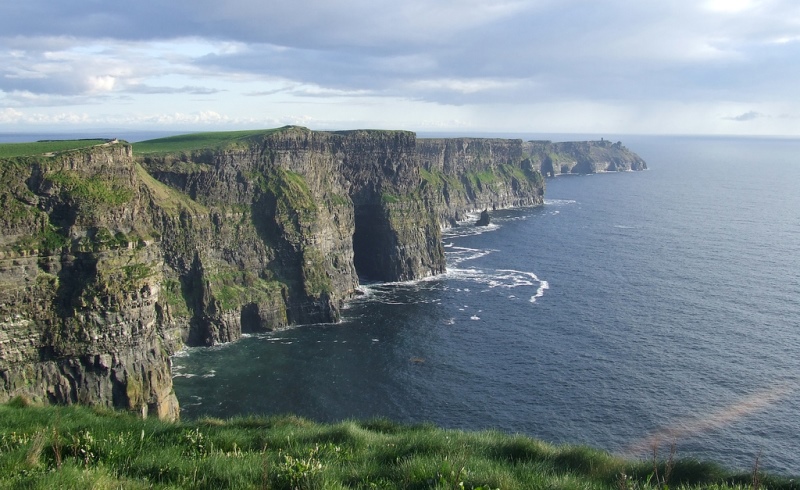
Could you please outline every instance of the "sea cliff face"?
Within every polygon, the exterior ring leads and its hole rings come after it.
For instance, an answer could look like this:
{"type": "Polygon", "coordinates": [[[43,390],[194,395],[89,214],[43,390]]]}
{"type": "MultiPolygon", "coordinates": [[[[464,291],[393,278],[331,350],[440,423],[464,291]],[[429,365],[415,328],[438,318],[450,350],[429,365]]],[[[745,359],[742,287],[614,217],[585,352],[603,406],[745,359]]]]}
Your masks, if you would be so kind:
{"type": "Polygon", "coordinates": [[[19,395],[54,403],[80,403],[119,407],[168,419],[178,418],[178,404],[172,388],[169,356],[183,345],[211,345],[238,340],[242,333],[276,329],[295,324],[337,321],[342,303],[355,294],[360,278],[383,281],[411,280],[444,272],[445,262],[440,227],[454,224],[472,210],[543,204],[543,171],[552,174],[643,168],[644,163],[622,147],[600,142],[565,144],[493,139],[417,139],[413,133],[400,131],[315,132],[291,126],[202,148],[134,154],[130,145],[117,142],[51,155],[0,160],[0,202],[6,211],[0,223],[0,401],[19,395]]]}
{"type": "Polygon", "coordinates": [[[531,159],[527,145],[521,140],[461,138],[447,139],[419,139],[418,144],[418,156],[424,183],[430,187],[436,203],[437,217],[443,226],[453,225],[465,218],[469,211],[539,205],[543,204],[544,184],[539,165],[531,159]]]}
{"type": "Polygon", "coordinates": [[[638,171],[647,169],[645,161],[640,157],[622,145],[622,142],[613,143],[607,140],[595,141],[569,142],[532,141],[525,143],[525,148],[544,176],[554,176],[562,174],[588,174],[602,172],[627,171],[638,171]]]}
{"type": "Polygon", "coordinates": [[[178,404],[172,388],[167,336],[158,321],[157,307],[163,280],[162,254],[143,215],[151,205],[140,189],[130,146],[117,144],[53,156],[1,162],[3,186],[0,197],[5,207],[0,263],[0,401],[19,394],[54,403],[80,403],[113,406],[170,419],[178,416],[178,404]]]}

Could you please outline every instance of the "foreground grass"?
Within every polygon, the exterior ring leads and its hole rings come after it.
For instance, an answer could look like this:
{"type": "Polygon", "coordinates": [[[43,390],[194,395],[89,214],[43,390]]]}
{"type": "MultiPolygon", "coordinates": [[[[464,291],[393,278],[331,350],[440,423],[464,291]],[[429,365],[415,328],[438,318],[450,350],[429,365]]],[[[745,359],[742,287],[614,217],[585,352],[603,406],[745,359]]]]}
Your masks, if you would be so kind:
{"type": "MultiPolygon", "coordinates": [[[[431,426],[405,426],[382,420],[324,425],[291,416],[260,418],[209,419],[172,424],[151,419],[143,420],[122,413],[78,407],[38,407],[17,399],[0,407],[0,488],[151,488],[376,489],[605,489],[624,490],[678,488],[753,488],[753,475],[730,475],[717,466],[693,461],[677,461],[670,463],[630,462],[587,447],[553,446],[527,437],[491,432],[466,432],[437,429],[431,426]]],[[[793,481],[758,475],[755,487],[797,489],[793,481]]]]}

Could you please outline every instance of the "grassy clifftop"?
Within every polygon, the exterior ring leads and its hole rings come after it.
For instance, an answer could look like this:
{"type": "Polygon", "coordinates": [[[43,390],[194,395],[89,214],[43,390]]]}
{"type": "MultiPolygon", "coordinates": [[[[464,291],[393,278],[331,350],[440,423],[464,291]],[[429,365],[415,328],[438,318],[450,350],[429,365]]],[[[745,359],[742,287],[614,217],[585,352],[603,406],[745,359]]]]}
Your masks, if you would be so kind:
{"type": "Polygon", "coordinates": [[[0,144],[0,159],[13,158],[40,155],[64,151],[86,148],[103,144],[109,141],[102,139],[80,139],[78,140],[49,140],[26,143],[14,143],[0,144]]]}
{"type": "Polygon", "coordinates": [[[501,489],[573,488],[624,490],[680,488],[764,488],[797,489],[795,481],[751,474],[733,475],[714,465],[693,461],[655,462],[631,462],[585,447],[550,445],[527,437],[496,432],[468,432],[439,429],[429,425],[405,426],[383,420],[318,424],[294,416],[240,418],[228,420],[208,419],[192,422],[168,423],[150,419],[142,420],[126,414],[75,407],[34,407],[19,399],[0,407],[0,488],[193,488],[348,489],[501,489]]]}
{"type": "Polygon", "coordinates": [[[281,128],[262,130],[229,131],[219,132],[204,132],[173,136],[140,142],[133,145],[134,154],[140,155],[174,153],[208,149],[218,149],[248,142],[251,138],[264,136],[291,128],[291,126],[281,128]]]}

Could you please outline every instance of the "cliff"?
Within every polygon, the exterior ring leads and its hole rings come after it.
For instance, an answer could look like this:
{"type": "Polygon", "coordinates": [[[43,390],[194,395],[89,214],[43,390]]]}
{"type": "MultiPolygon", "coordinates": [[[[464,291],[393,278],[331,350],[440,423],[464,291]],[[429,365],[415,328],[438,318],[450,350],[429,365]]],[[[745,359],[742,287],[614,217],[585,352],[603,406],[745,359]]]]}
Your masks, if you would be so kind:
{"type": "Polygon", "coordinates": [[[432,188],[438,220],[444,225],[453,225],[464,219],[467,212],[479,210],[541,205],[543,201],[544,185],[540,165],[531,160],[527,145],[521,140],[458,138],[454,139],[419,139],[417,147],[422,177],[425,184],[432,188]]]}
{"type": "Polygon", "coordinates": [[[607,140],[599,141],[565,142],[554,143],[549,141],[533,141],[525,143],[526,151],[544,176],[555,176],[561,174],[586,174],[604,172],[645,170],[647,166],[644,160],[619,142],[613,143],[607,140]]]}
{"type": "Polygon", "coordinates": [[[54,403],[81,403],[123,407],[146,415],[152,413],[163,418],[177,418],[178,408],[171,381],[168,337],[158,321],[157,305],[163,281],[162,253],[143,215],[151,205],[141,188],[130,146],[117,144],[70,152],[50,157],[20,158],[2,162],[0,200],[4,208],[0,254],[0,400],[20,394],[54,403]]]}
{"type": "Polygon", "coordinates": [[[170,420],[178,417],[178,407],[170,375],[170,355],[183,345],[210,345],[237,340],[243,333],[275,329],[294,324],[337,321],[342,303],[353,295],[361,278],[383,281],[404,281],[441,273],[445,267],[440,226],[453,224],[471,210],[542,204],[544,186],[542,171],[553,173],[642,168],[645,163],[621,147],[600,142],[560,144],[493,139],[417,139],[413,133],[401,131],[312,132],[304,128],[288,127],[277,130],[190,135],[136,144],[136,154],[129,144],[117,141],[57,153],[0,159],[0,204],[5,210],[0,222],[0,401],[19,395],[55,403],[79,403],[120,407],[170,420]]]}

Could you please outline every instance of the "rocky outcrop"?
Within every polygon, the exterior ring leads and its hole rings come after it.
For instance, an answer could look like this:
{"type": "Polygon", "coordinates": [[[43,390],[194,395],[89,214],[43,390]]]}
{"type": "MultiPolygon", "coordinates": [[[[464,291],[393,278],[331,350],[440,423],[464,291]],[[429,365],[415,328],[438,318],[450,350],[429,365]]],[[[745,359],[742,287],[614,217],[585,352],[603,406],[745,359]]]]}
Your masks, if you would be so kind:
{"type": "Polygon", "coordinates": [[[167,419],[179,416],[170,376],[170,356],[183,345],[210,345],[238,340],[242,333],[277,329],[293,324],[336,321],[342,304],[355,293],[359,280],[404,281],[441,273],[445,267],[440,228],[458,222],[470,211],[542,204],[544,185],[542,170],[552,173],[641,168],[645,165],[620,146],[602,142],[565,144],[493,139],[417,139],[413,133],[401,131],[312,132],[304,128],[290,127],[229,138],[223,143],[179,151],[162,151],[134,156],[130,144],[115,142],[60,154],[0,160],[0,204],[5,209],[0,221],[0,401],[19,395],[55,403],[82,403],[118,407],[167,419]]]}
{"type": "Polygon", "coordinates": [[[447,139],[420,139],[417,146],[422,176],[425,185],[431,189],[440,223],[445,227],[466,219],[468,213],[484,209],[495,209],[539,205],[543,204],[544,184],[539,163],[532,160],[528,151],[528,145],[521,140],[465,138],[447,139]]]}
{"type": "Polygon", "coordinates": [[[480,226],[484,227],[489,225],[490,223],[490,217],[489,213],[487,209],[484,209],[481,213],[479,218],[475,223],[476,226],[480,226]]]}
{"type": "Polygon", "coordinates": [[[621,142],[613,143],[607,140],[598,141],[566,142],[555,143],[548,141],[532,141],[525,144],[527,152],[536,164],[538,169],[546,176],[554,176],[562,174],[586,174],[602,172],[627,171],[635,171],[647,169],[645,161],[627,148],[623,146],[621,142]]]}

